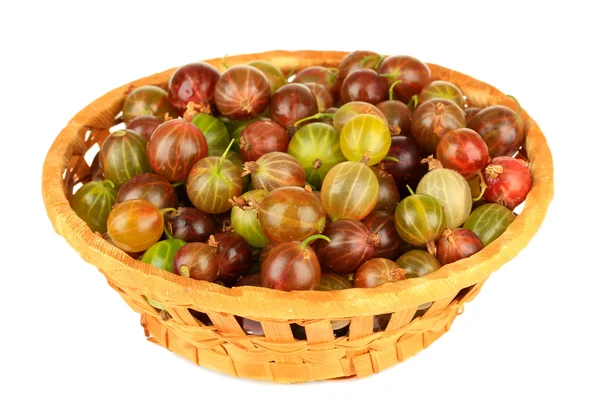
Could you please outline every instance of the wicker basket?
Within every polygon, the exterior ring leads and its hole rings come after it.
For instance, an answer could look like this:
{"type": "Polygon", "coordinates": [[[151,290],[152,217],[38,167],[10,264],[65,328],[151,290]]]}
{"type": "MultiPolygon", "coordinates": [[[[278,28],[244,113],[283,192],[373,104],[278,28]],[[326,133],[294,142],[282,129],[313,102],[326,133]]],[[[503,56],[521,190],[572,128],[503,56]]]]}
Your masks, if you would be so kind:
{"type": "MultiPolygon", "coordinates": [[[[111,91],[86,107],[73,118],[55,140],[46,158],[43,171],[43,196],[48,215],[56,231],[87,261],[98,267],[110,284],[140,316],[148,340],[159,344],[199,365],[240,377],[281,382],[299,382],[356,376],[363,377],[376,373],[413,355],[428,346],[449,329],[456,316],[462,313],[464,304],[474,298],[489,275],[525,247],[540,226],[553,195],[553,162],[545,137],[533,119],[523,112],[526,140],[521,154],[529,159],[534,182],[523,211],[501,237],[475,255],[447,266],[424,278],[406,280],[371,289],[355,289],[333,292],[300,291],[284,292],[260,288],[242,287],[230,289],[214,284],[178,276],[133,259],[92,232],[70,207],[68,199],[77,183],[87,181],[90,169],[83,156],[93,146],[102,142],[117,123],[124,98],[133,87],[152,84],[165,87],[174,68],[133,82],[111,91]],[[260,321],[266,336],[246,335],[235,316],[260,321]],[[350,320],[350,327],[347,336],[335,337],[331,320],[350,320]],[[377,332],[373,331],[374,315],[392,314],[386,328],[377,332]],[[290,324],[304,325],[306,340],[295,340],[290,324]],[[169,314],[161,313],[147,302],[144,295],[162,303],[169,314]],[[414,315],[419,305],[434,302],[423,316],[414,315]],[[188,309],[205,313],[210,320],[198,321],[188,309]]],[[[226,60],[230,66],[258,59],[272,62],[285,72],[313,65],[336,66],[346,53],[335,51],[274,51],[259,54],[230,56],[226,60]]],[[[447,80],[459,86],[472,106],[485,106],[500,103],[516,109],[516,103],[494,87],[449,69],[430,64],[433,79],[447,80]]],[[[220,59],[207,60],[220,70],[224,70],[220,59]]]]}

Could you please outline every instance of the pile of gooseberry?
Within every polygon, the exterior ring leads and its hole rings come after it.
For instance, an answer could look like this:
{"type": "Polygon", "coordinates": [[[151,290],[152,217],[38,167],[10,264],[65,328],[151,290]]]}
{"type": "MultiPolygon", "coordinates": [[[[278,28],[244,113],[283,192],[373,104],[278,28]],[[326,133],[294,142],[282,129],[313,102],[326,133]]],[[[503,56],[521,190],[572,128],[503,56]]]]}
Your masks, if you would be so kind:
{"type": "MultiPolygon", "coordinates": [[[[292,75],[263,60],[234,66],[221,73],[208,63],[190,63],[175,70],[166,88],[150,85],[140,86],[127,93],[122,109],[122,125],[106,138],[91,166],[90,180],[73,194],[70,201],[75,212],[90,228],[131,257],[186,278],[217,283],[223,286],[258,286],[284,291],[304,290],[335,291],[356,287],[370,288],[430,274],[442,266],[470,257],[498,238],[516,217],[514,209],[524,202],[533,182],[527,164],[519,153],[525,139],[520,106],[516,112],[508,106],[472,107],[456,84],[433,79],[428,65],[408,55],[384,56],[368,51],[356,51],[345,56],[338,67],[309,66],[292,75]]],[[[261,334],[259,323],[245,318],[240,324],[250,334],[261,334]]],[[[374,327],[381,328],[390,317],[377,316],[374,327]]],[[[348,327],[346,321],[335,321],[336,334],[348,327]]],[[[302,334],[303,329],[297,325],[293,334],[302,334]]]]}

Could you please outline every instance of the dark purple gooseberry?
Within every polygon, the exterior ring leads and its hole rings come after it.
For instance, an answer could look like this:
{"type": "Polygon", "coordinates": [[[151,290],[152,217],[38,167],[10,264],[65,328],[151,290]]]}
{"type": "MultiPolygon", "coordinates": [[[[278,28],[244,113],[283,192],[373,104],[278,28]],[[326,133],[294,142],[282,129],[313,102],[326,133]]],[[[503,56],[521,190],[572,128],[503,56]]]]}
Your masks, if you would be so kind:
{"type": "Polygon", "coordinates": [[[431,72],[427,64],[413,57],[401,55],[386,57],[378,68],[378,73],[386,76],[388,83],[388,88],[393,87],[393,97],[407,104],[413,96],[420,93],[425,86],[431,82],[431,72]]]}
{"type": "Polygon", "coordinates": [[[231,220],[231,210],[218,214],[216,214],[212,215],[213,219],[214,219],[216,224],[217,224],[217,230],[223,232],[229,232],[233,230],[231,220]]]}
{"type": "Polygon", "coordinates": [[[210,113],[214,100],[214,95],[216,84],[220,77],[219,71],[210,64],[203,62],[196,62],[182,66],[175,71],[171,77],[169,83],[169,99],[171,103],[181,115],[185,111],[189,102],[196,104],[199,111],[206,113],[210,113]]]}
{"type": "Polygon", "coordinates": [[[307,85],[310,83],[315,83],[324,86],[334,100],[337,96],[338,90],[337,79],[338,73],[336,69],[327,68],[322,66],[310,66],[299,71],[295,76],[293,82],[307,85]]]}
{"type": "Polygon", "coordinates": [[[324,270],[342,274],[353,272],[366,261],[372,258],[375,251],[375,246],[379,241],[379,236],[370,232],[361,221],[347,220],[342,219],[327,224],[322,234],[330,238],[330,242],[323,240],[319,240],[315,242],[314,247],[324,270]]]}
{"type": "Polygon", "coordinates": [[[216,249],[216,252],[219,263],[219,272],[216,280],[225,284],[225,286],[232,286],[242,276],[249,270],[252,264],[252,252],[250,246],[242,236],[235,233],[225,232],[219,232],[209,238],[208,244],[216,249]]]}
{"type": "Polygon", "coordinates": [[[379,242],[374,245],[374,252],[373,257],[378,257],[396,260],[400,255],[405,242],[400,237],[395,227],[394,214],[386,211],[379,210],[372,212],[365,218],[362,221],[366,228],[373,234],[379,235],[379,242]]]}
{"type": "Polygon", "coordinates": [[[163,120],[151,115],[145,115],[134,118],[127,126],[127,129],[134,131],[138,133],[147,140],[149,140],[151,136],[158,126],[162,124],[163,120]]]}
{"type": "Polygon", "coordinates": [[[435,153],[441,137],[447,132],[453,130],[466,127],[466,122],[463,110],[453,102],[445,99],[437,98],[428,101],[418,106],[414,113],[413,119],[411,127],[412,134],[424,151],[429,154],[435,153]]]}
{"type": "Polygon", "coordinates": [[[427,171],[427,165],[420,162],[424,156],[418,144],[413,138],[401,135],[392,137],[392,143],[387,155],[387,157],[398,159],[398,162],[384,159],[382,162],[385,170],[391,174],[394,178],[401,197],[407,196],[409,193],[405,185],[409,185],[414,188],[427,171]]]}
{"type": "Polygon", "coordinates": [[[376,105],[386,117],[392,137],[399,135],[411,136],[411,128],[413,113],[411,109],[407,105],[400,101],[396,100],[386,100],[388,101],[383,101],[376,105]]]}
{"type": "Polygon", "coordinates": [[[245,120],[258,116],[268,106],[270,96],[271,88],[266,76],[259,70],[251,66],[245,65],[239,65],[227,69],[221,76],[217,82],[214,97],[217,108],[222,115],[232,120],[245,120]]]}
{"type": "Polygon", "coordinates": [[[502,156],[512,157],[519,149],[524,139],[523,126],[520,117],[520,111],[516,113],[508,107],[500,105],[494,105],[483,109],[473,116],[469,126],[480,135],[488,147],[490,158],[502,156]]]}
{"type": "Polygon", "coordinates": [[[210,215],[194,207],[180,207],[175,211],[167,212],[164,214],[165,226],[168,233],[176,239],[180,239],[186,242],[204,242],[208,240],[210,236],[217,232],[217,225],[210,215]]]}
{"type": "Polygon", "coordinates": [[[393,176],[389,172],[385,170],[383,165],[374,165],[370,167],[377,178],[379,186],[377,202],[372,212],[378,210],[384,210],[390,212],[394,212],[398,203],[400,200],[400,195],[393,176]]]}
{"type": "Polygon", "coordinates": [[[270,103],[269,112],[272,120],[276,122],[286,129],[292,134],[295,130],[295,123],[301,119],[315,115],[319,112],[319,108],[316,98],[308,87],[302,84],[291,83],[279,88],[272,97],[270,103]]]}
{"type": "Polygon", "coordinates": [[[385,99],[387,88],[387,79],[379,76],[377,72],[371,69],[359,69],[350,73],[344,80],[341,86],[340,94],[342,103],[347,103],[353,101],[363,101],[374,105],[385,99]]]}
{"type": "Polygon", "coordinates": [[[159,209],[175,207],[177,199],[174,188],[168,180],[160,175],[148,173],[144,173],[133,177],[122,186],[119,190],[117,198],[117,204],[132,199],[143,199],[152,203],[159,209]]]}

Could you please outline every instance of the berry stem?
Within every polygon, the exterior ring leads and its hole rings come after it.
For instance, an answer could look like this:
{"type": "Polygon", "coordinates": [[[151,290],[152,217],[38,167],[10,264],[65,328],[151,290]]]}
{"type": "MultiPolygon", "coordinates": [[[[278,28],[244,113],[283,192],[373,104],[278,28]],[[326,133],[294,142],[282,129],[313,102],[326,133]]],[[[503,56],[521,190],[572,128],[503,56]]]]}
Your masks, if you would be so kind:
{"type": "Polygon", "coordinates": [[[393,100],[394,99],[394,95],[393,90],[396,85],[402,83],[402,80],[397,80],[393,82],[389,88],[389,100],[393,100]]]}
{"type": "Polygon", "coordinates": [[[286,80],[290,81],[289,80],[296,72],[298,68],[298,66],[294,66],[289,72],[286,77],[286,80]]]}
{"type": "Polygon", "coordinates": [[[480,194],[475,198],[473,198],[473,202],[476,202],[480,200],[483,196],[487,187],[487,183],[486,185],[485,180],[482,172],[478,170],[477,174],[480,179],[480,194]]]}
{"type": "Polygon", "coordinates": [[[310,236],[303,241],[302,240],[301,246],[303,250],[305,250],[310,242],[314,241],[312,240],[321,239],[328,241],[326,242],[331,242],[330,238],[324,235],[318,234],[316,235],[314,235],[310,236]]]}
{"type": "Polygon", "coordinates": [[[102,185],[103,184],[106,186],[108,186],[114,189],[115,188],[115,184],[110,180],[108,179],[106,179],[102,181],[102,185]]]}
{"type": "Polygon", "coordinates": [[[228,55],[229,54],[225,54],[223,57],[221,62],[223,66],[225,69],[229,69],[229,67],[227,63],[226,64],[226,59],[228,55]]]}
{"type": "Polygon", "coordinates": [[[187,278],[190,278],[190,273],[189,269],[186,265],[182,265],[179,269],[180,275],[187,278]]]}
{"type": "Polygon", "coordinates": [[[174,183],[172,184],[173,188],[178,188],[178,187],[183,185],[186,184],[186,181],[179,181],[181,182],[174,183]]]}
{"type": "Polygon", "coordinates": [[[221,171],[222,167],[223,164],[226,159],[226,156],[229,151],[235,140],[236,139],[232,139],[229,144],[227,148],[223,154],[222,155],[220,159],[216,169],[215,174],[219,175],[221,171]]]}
{"type": "Polygon", "coordinates": [[[400,162],[398,158],[389,156],[385,156],[382,160],[383,161],[387,161],[391,162],[398,163],[400,162]]]}
{"type": "Polygon", "coordinates": [[[417,107],[418,103],[418,95],[416,94],[412,96],[407,105],[407,107],[413,110],[417,107]]]}
{"type": "Polygon", "coordinates": [[[317,113],[317,114],[298,120],[293,126],[298,127],[301,123],[315,119],[317,119],[330,118],[334,116],[334,114],[328,113],[317,113]]]}
{"type": "MultiPolygon", "coordinates": [[[[160,213],[163,218],[163,222],[164,220],[164,215],[169,212],[177,212],[177,209],[173,208],[164,208],[160,210],[160,213]]],[[[170,240],[174,239],[174,238],[168,230],[167,228],[167,224],[165,222],[163,225],[163,231],[166,237],[170,240]]]]}
{"type": "Polygon", "coordinates": [[[406,185],[407,188],[411,195],[415,195],[414,191],[412,189],[409,185],[406,185]]]}

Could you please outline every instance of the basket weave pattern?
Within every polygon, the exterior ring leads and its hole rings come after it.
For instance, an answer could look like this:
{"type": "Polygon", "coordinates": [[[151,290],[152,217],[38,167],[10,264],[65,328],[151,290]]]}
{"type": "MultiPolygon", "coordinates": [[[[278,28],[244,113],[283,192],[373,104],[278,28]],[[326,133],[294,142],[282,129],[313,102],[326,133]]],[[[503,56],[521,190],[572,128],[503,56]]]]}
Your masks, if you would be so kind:
{"type": "MultiPolygon", "coordinates": [[[[376,373],[413,355],[428,346],[449,329],[456,316],[462,313],[464,304],[474,298],[489,275],[525,247],[540,226],[553,195],[553,167],[551,154],[543,134],[533,119],[523,112],[526,138],[521,155],[529,160],[534,182],[523,211],[501,237],[472,257],[446,266],[427,277],[402,281],[372,289],[355,289],[333,292],[300,291],[282,292],[260,288],[227,288],[174,275],[135,260],[94,234],[70,208],[68,200],[76,184],[87,181],[90,169],[83,156],[91,147],[102,142],[117,123],[124,98],[134,87],[149,84],[165,87],[175,68],[133,82],[111,91],[86,107],[74,117],[56,139],[45,160],[42,186],[45,205],[55,230],[86,260],[97,267],[133,310],[141,314],[141,323],[149,340],[159,344],[199,365],[240,377],[281,382],[299,382],[355,376],[362,377],[376,373]],[[240,326],[236,316],[260,321],[265,336],[247,335],[240,326]],[[350,320],[348,335],[335,337],[331,320],[350,320]],[[392,314],[384,330],[373,332],[374,316],[392,314]],[[295,340],[290,324],[304,325],[307,340],[295,340]],[[189,309],[205,313],[212,323],[206,324],[194,318],[189,309]],[[148,303],[144,295],[162,303],[168,313],[160,312],[148,303]],[[422,316],[416,314],[419,305],[434,302],[422,316]]],[[[280,67],[284,73],[313,65],[336,66],[346,53],[334,51],[275,51],[266,53],[227,57],[229,66],[259,59],[269,61],[280,67]]],[[[500,103],[517,110],[516,103],[494,87],[449,69],[430,64],[433,79],[447,80],[459,86],[472,106],[484,106],[500,103]]],[[[206,61],[223,71],[220,58],[206,61]]]]}

